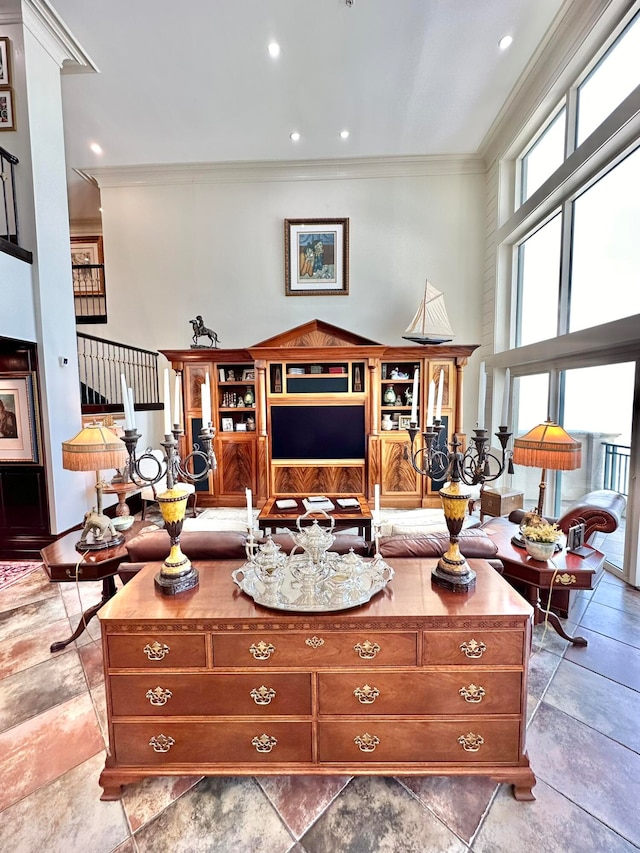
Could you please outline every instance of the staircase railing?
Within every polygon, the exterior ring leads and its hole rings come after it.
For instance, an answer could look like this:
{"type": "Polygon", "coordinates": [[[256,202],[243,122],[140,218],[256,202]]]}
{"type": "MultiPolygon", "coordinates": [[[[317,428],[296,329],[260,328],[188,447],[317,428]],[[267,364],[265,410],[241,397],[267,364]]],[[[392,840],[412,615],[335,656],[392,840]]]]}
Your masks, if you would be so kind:
{"type": "Polygon", "coordinates": [[[108,413],[123,410],[122,392],[120,375],[125,375],[127,385],[133,389],[136,410],[151,410],[160,409],[159,388],[157,363],[158,353],[92,336],[82,333],[77,333],[78,359],[81,387],[82,411],[87,414],[102,412],[108,413]]]}
{"type": "Polygon", "coordinates": [[[0,249],[32,264],[32,253],[20,247],[18,212],[16,193],[15,172],[15,167],[19,162],[18,158],[0,146],[0,249]]]}

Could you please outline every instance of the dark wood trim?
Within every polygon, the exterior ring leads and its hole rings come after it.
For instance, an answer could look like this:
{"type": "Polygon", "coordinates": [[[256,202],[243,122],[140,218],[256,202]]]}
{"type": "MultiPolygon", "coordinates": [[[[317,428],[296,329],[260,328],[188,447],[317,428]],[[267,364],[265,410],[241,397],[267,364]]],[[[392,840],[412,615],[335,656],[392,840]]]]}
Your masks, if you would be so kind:
{"type": "Polygon", "coordinates": [[[0,251],[13,256],[29,264],[33,264],[33,253],[0,236],[0,251]]]}

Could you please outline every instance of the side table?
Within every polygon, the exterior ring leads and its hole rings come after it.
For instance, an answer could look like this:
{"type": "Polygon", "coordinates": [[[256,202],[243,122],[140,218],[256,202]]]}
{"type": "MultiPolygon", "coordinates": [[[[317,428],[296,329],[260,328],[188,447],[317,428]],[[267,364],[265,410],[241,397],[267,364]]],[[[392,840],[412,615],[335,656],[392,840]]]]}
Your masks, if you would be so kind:
{"type": "Polygon", "coordinates": [[[130,515],[130,510],[126,500],[127,495],[136,492],[140,490],[140,486],[132,482],[126,483],[113,483],[103,485],[102,490],[104,494],[116,494],[118,497],[118,503],[116,506],[115,514],[119,517],[126,517],[130,515]]]}
{"type": "Polygon", "coordinates": [[[481,527],[492,538],[498,549],[496,556],[504,564],[504,577],[520,590],[534,608],[535,619],[536,623],[542,622],[547,618],[558,634],[576,646],[587,646],[587,640],[582,637],[571,637],[564,630],[556,613],[549,609],[545,610],[540,601],[540,590],[547,590],[549,598],[549,607],[554,606],[554,596],[561,594],[566,601],[568,590],[592,589],[594,576],[601,571],[606,555],[595,549],[589,549],[590,553],[584,557],[569,552],[564,548],[547,561],[539,561],[531,558],[523,548],[519,548],[512,543],[511,539],[519,530],[518,526],[504,518],[493,518],[481,527]]]}
{"type": "Polygon", "coordinates": [[[131,527],[123,533],[125,541],[118,546],[82,553],[76,550],[75,546],[82,532],[78,530],[73,530],[51,543],[41,550],[41,556],[47,573],[51,582],[74,582],[102,580],[102,599],[83,613],[76,629],[68,639],[51,643],[50,652],[56,652],[63,649],[82,634],[89,622],[103,605],[116,594],[115,576],[121,563],[128,560],[126,542],[137,534],[141,529],[150,525],[148,521],[135,521],[131,527]]]}

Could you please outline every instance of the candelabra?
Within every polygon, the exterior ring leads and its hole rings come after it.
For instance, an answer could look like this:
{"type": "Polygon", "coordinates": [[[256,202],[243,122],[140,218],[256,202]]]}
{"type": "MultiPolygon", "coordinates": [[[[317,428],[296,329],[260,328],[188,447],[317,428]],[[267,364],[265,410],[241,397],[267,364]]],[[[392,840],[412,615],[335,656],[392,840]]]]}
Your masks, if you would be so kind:
{"type": "Polygon", "coordinates": [[[180,487],[180,482],[194,484],[204,479],[218,466],[212,444],[215,431],[210,423],[202,427],[199,438],[203,449],[194,441],[193,450],[182,460],[179,454],[179,440],[183,432],[178,424],[174,424],[171,434],[166,434],[161,444],[164,449],[164,458],[161,462],[149,448],[137,457],[135,452],[140,435],[136,429],[125,429],[122,439],[128,452],[128,476],[137,486],[154,485],[166,476],[167,489],[156,496],[171,543],[170,552],[155,580],[156,588],[166,595],[173,595],[195,588],[199,582],[198,572],[181,550],[180,537],[184,521],[189,492],[180,487]]]}
{"type": "Polygon", "coordinates": [[[496,434],[502,449],[500,458],[488,448],[489,437],[485,429],[475,429],[471,444],[464,453],[460,451],[461,443],[455,434],[448,450],[440,445],[440,436],[444,426],[438,418],[433,423],[422,432],[423,446],[414,451],[415,440],[419,431],[415,422],[411,422],[408,431],[411,441],[411,450],[405,454],[415,470],[422,476],[427,476],[436,481],[447,481],[440,491],[450,542],[449,548],[439,561],[432,574],[433,582],[455,592],[465,592],[474,589],[476,576],[460,552],[459,539],[470,496],[463,486],[479,485],[496,480],[506,469],[513,474],[512,453],[507,447],[511,434],[506,426],[501,426],[496,434]]]}

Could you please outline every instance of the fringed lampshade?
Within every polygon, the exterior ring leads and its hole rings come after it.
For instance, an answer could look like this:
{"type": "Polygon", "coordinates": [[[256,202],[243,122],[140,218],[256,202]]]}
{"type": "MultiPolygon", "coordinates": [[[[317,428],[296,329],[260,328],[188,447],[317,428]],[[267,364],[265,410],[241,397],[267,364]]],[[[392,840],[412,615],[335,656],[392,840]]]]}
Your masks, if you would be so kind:
{"type": "MultiPolygon", "coordinates": [[[[62,443],[62,463],[64,469],[75,471],[96,471],[97,516],[96,521],[106,523],[110,520],[102,518],[102,487],[100,476],[100,469],[117,469],[126,465],[127,453],[124,443],[108,428],[100,424],[88,424],[73,438],[62,443]]],[[[108,547],[122,542],[122,537],[112,535],[108,539],[101,535],[90,541],[85,524],[85,530],[82,537],[75,547],[79,550],[108,547]]]]}
{"type": "Polygon", "coordinates": [[[88,424],[75,437],[62,443],[62,460],[64,469],[79,471],[97,471],[101,469],[116,469],[121,467],[126,463],[127,455],[125,446],[112,430],[100,424],[88,424]]]}
{"type": "Polygon", "coordinates": [[[575,470],[581,466],[581,443],[570,436],[561,426],[549,420],[539,425],[524,435],[514,439],[513,463],[529,467],[537,467],[542,469],[538,504],[536,508],[537,515],[542,516],[546,483],[546,470],[575,470]]]}

